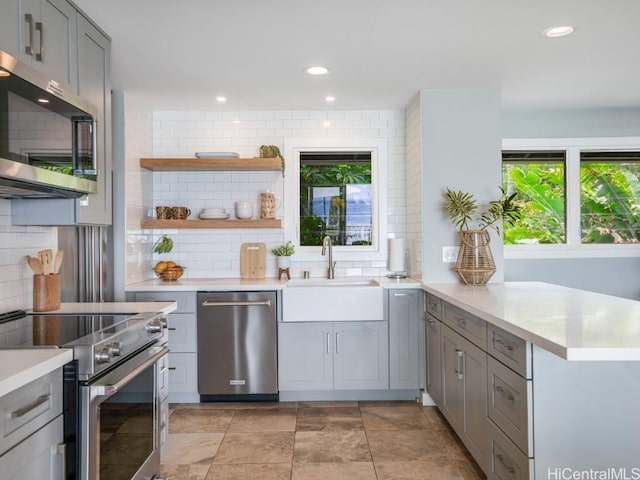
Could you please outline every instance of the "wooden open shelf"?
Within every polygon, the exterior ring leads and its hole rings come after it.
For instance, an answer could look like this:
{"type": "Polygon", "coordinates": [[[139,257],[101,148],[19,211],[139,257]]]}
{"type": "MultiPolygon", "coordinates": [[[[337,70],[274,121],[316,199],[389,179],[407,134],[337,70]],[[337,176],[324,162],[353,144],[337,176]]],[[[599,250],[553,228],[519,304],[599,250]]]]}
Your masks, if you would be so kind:
{"type": "Polygon", "coordinates": [[[200,219],[194,220],[169,220],[143,219],[140,226],[144,229],[161,229],[214,228],[222,229],[239,228],[282,228],[282,223],[281,219],[256,219],[242,220],[238,219],[216,220],[204,220],[200,219]]]}
{"type": "Polygon", "coordinates": [[[282,171],[282,164],[280,158],[263,158],[259,157],[247,158],[194,158],[140,158],[140,165],[141,167],[151,171],[213,171],[217,170],[222,171],[282,171]]]}

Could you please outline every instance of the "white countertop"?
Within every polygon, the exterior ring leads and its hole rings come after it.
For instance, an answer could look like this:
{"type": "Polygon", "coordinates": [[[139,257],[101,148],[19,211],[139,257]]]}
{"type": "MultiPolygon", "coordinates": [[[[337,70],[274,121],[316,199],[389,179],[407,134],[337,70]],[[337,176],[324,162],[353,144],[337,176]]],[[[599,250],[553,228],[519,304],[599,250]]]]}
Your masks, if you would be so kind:
{"type": "MultiPolygon", "coordinates": [[[[261,279],[217,278],[183,278],[176,281],[162,281],[158,279],[154,279],[128,285],[125,291],[145,291],[149,292],[158,291],[235,291],[260,290],[280,290],[286,287],[288,280],[278,280],[273,278],[261,279]]],[[[421,288],[421,281],[409,278],[393,279],[386,277],[367,276],[365,277],[345,277],[351,279],[373,279],[379,282],[383,288],[421,288]]],[[[315,276],[309,280],[317,279],[315,276]]]]}
{"type": "Polygon", "coordinates": [[[0,349],[0,397],[1,397],[51,372],[74,359],[72,349],[46,348],[33,348],[31,349],[0,349]]]}
{"type": "Polygon", "coordinates": [[[79,315],[84,314],[88,315],[101,314],[134,314],[147,312],[168,314],[176,310],[177,306],[177,302],[113,302],[61,303],[60,309],[43,312],[37,312],[29,311],[30,314],[34,314],[53,315],[57,314],[62,315],[79,315]]]}
{"type": "Polygon", "coordinates": [[[632,300],[539,282],[506,282],[501,284],[491,284],[484,286],[468,286],[460,284],[424,284],[423,289],[525,340],[568,360],[640,361],[640,302],[632,300]]]}

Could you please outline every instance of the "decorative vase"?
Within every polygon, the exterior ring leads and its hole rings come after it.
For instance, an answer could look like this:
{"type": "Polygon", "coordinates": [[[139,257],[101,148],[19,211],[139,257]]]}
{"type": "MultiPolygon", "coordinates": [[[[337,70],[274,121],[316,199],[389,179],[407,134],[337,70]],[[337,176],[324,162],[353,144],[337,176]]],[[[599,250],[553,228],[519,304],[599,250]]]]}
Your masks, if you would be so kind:
{"type": "Polygon", "coordinates": [[[495,262],[489,245],[490,241],[489,233],[485,230],[467,230],[461,232],[461,243],[457,261],[454,270],[458,273],[465,284],[470,285],[485,285],[496,271],[495,262]]]}
{"type": "Polygon", "coordinates": [[[286,269],[290,267],[291,263],[291,256],[277,256],[277,265],[279,269],[286,269]]]}

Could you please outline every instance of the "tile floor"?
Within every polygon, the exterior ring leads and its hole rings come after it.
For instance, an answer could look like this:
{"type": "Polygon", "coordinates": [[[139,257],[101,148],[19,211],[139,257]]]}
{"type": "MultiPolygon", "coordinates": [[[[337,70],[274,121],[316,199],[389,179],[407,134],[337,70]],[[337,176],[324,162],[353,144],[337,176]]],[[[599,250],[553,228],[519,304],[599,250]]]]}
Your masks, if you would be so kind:
{"type": "Polygon", "coordinates": [[[178,404],[171,406],[168,442],[162,458],[162,474],[172,480],[228,480],[232,479],[267,480],[481,480],[485,477],[435,407],[424,407],[412,402],[290,402],[292,403],[178,404]]]}

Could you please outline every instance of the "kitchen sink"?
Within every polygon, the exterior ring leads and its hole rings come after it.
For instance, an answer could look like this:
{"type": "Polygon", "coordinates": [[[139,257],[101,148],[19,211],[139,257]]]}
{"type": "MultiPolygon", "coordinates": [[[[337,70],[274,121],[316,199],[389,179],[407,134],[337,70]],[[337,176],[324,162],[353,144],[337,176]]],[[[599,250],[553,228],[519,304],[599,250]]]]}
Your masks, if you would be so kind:
{"type": "Polygon", "coordinates": [[[295,279],[287,282],[287,287],[357,287],[375,287],[380,285],[378,281],[374,279],[365,279],[357,277],[353,278],[347,278],[329,279],[295,279]]]}
{"type": "Polygon", "coordinates": [[[298,279],[289,281],[283,291],[283,322],[330,321],[367,321],[384,320],[383,289],[375,279],[351,278],[341,278],[339,279],[298,279]]]}

